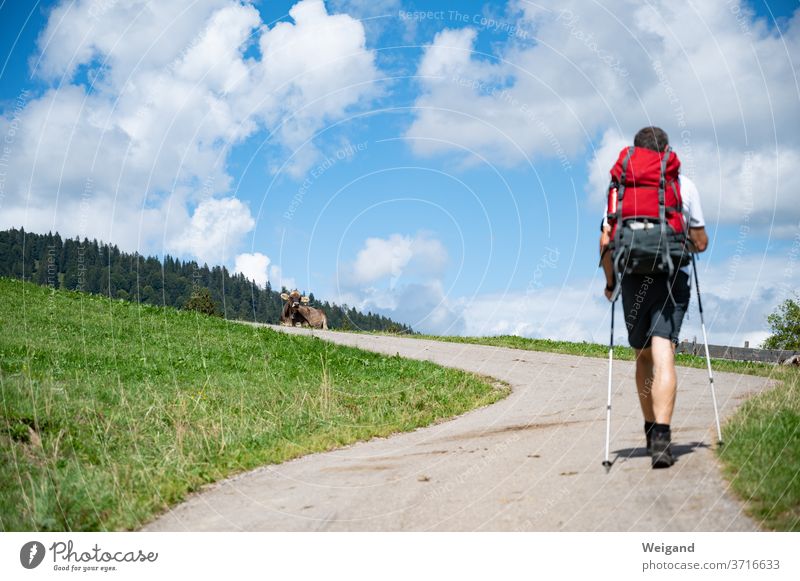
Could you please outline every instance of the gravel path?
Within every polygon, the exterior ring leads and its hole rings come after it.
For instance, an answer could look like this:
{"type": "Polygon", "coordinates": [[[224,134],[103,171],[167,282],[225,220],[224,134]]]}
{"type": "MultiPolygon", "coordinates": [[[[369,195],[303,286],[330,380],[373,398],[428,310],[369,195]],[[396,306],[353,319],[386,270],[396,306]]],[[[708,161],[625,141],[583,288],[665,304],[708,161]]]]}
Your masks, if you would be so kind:
{"type": "MultiPolygon", "coordinates": [[[[578,530],[657,531],[750,531],[758,528],[727,489],[711,448],[716,436],[706,371],[679,367],[679,396],[672,430],[677,463],[669,470],[652,470],[645,449],[631,362],[616,362],[612,422],[612,459],[617,458],[609,475],[601,465],[604,443],[607,366],[606,360],[484,346],[325,331],[312,332],[323,339],[384,353],[422,359],[495,377],[511,384],[512,394],[500,402],[437,425],[275,465],[266,466],[208,487],[143,528],[150,531],[249,530],[305,531],[330,530],[381,531],[411,530],[478,531],[578,530]]],[[[727,417],[742,400],[769,387],[767,378],[721,373],[715,376],[722,417],[727,417]]],[[[288,333],[311,333],[308,329],[280,328],[288,333]]]]}

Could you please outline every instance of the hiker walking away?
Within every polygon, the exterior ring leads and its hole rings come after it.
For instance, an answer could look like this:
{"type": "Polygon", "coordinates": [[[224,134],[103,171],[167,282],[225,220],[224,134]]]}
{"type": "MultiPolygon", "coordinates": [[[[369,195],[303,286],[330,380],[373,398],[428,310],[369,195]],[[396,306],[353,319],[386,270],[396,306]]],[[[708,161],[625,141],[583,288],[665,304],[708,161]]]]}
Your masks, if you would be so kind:
{"type": "Polygon", "coordinates": [[[629,342],[636,352],[636,386],[644,420],[644,430],[653,468],[666,468],[673,464],[670,429],[677,388],[674,355],[682,322],[690,301],[690,278],[688,270],[692,253],[705,251],[708,241],[698,191],[690,180],[679,175],[680,162],[669,146],[667,133],[656,127],[645,127],[636,134],[633,147],[624,148],[611,171],[607,211],[602,223],[600,241],[601,261],[606,281],[605,296],[612,302],[621,294],[629,342]]]}

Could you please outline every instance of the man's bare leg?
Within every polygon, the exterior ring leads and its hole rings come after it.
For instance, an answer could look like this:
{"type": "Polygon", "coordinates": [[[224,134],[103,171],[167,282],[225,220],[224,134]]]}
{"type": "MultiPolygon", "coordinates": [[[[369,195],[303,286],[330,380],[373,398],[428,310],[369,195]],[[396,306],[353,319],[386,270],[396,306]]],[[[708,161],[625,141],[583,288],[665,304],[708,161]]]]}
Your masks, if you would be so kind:
{"type": "Polygon", "coordinates": [[[636,350],[636,383],[638,396],[644,419],[647,422],[655,423],[655,417],[652,400],[653,370],[652,350],[649,347],[644,349],[636,350]]]}
{"type": "Polygon", "coordinates": [[[645,430],[648,436],[648,447],[651,454],[653,468],[665,468],[671,466],[674,461],[671,451],[671,434],[670,425],[676,397],[677,382],[674,364],[674,344],[668,339],[660,337],[653,337],[649,348],[639,351],[637,361],[637,390],[645,419],[645,430]]]}
{"type": "Polygon", "coordinates": [[[636,351],[636,377],[637,391],[642,411],[645,421],[670,425],[676,397],[677,383],[674,362],[674,345],[669,339],[653,336],[650,347],[636,351]]]}
{"type": "Polygon", "coordinates": [[[674,361],[674,351],[675,347],[671,340],[661,337],[652,337],[650,352],[652,357],[653,375],[651,394],[652,408],[655,423],[670,425],[676,399],[677,383],[674,361]]]}

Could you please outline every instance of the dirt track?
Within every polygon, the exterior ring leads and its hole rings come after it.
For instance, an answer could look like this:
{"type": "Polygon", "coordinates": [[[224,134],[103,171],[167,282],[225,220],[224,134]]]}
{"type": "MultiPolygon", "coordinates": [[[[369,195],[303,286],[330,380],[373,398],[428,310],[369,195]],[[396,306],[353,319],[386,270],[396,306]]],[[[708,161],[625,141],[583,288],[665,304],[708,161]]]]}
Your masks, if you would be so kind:
{"type": "MultiPolygon", "coordinates": [[[[276,530],[280,531],[353,530],[513,530],[619,530],[740,531],[757,530],[757,525],[743,514],[741,505],[727,490],[712,449],[716,432],[705,370],[678,368],[679,392],[672,434],[678,461],[671,469],[654,471],[645,453],[641,419],[633,382],[633,363],[616,361],[612,423],[612,459],[617,458],[609,475],[601,465],[604,443],[607,364],[605,360],[492,347],[390,337],[314,331],[323,339],[385,353],[426,360],[496,377],[509,383],[514,392],[503,401],[444,423],[386,439],[378,439],[276,465],[267,466],[209,487],[148,525],[144,530],[276,530]]],[[[743,399],[768,387],[766,378],[719,373],[716,382],[722,417],[727,417],[743,399]]],[[[303,329],[283,328],[286,332],[311,333],[303,329]]]]}

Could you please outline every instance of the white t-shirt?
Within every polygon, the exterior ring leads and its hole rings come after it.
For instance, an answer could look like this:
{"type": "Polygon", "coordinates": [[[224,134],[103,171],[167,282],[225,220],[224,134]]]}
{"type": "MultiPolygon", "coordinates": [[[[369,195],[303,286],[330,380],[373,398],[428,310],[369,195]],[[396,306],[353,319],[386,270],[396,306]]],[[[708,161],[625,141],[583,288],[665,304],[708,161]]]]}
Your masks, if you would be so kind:
{"type": "Polygon", "coordinates": [[[695,228],[704,227],[705,223],[698,190],[695,184],[687,176],[680,176],[681,195],[683,206],[683,211],[684,217],[689,228],[695,228]]]}
{"type": "MultiPolygon", "coordinates": [[[[687,176],[679,176],[682,202],[682,207],[684,216],[686,223],[689,228],[699,228],[705,226],[704,217],[700,201],[699,193],[695,184],[687,176]]],[[[603,224],[607,225],[607,216],[604,211],[603,218],[603,224]]]]}

